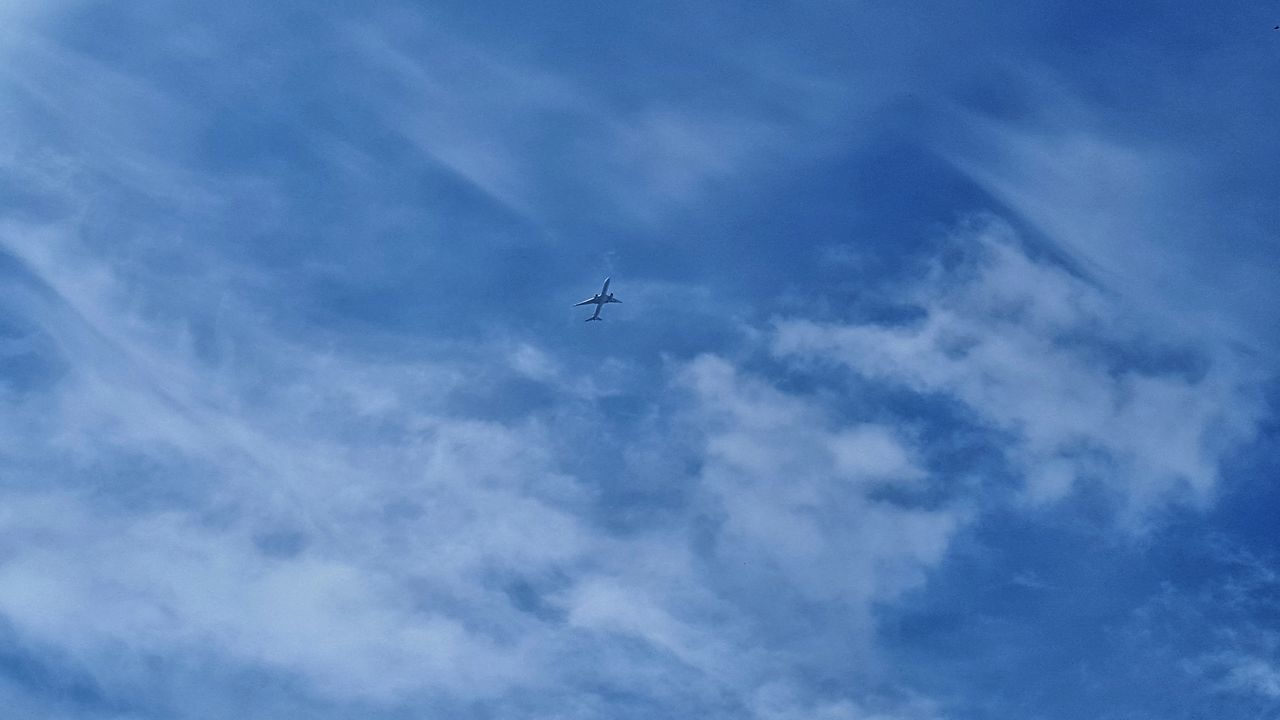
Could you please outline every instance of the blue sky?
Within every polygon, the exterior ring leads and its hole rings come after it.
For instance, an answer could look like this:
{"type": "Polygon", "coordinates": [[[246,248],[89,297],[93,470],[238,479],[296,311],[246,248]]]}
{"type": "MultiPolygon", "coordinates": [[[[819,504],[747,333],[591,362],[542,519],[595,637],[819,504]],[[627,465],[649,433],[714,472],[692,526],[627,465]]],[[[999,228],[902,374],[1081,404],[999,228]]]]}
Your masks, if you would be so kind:
{"type": "Polygon", "coordinates": [[[1280,151],[1279,10],[1264,3],[967,3],[963,7],[845,2],[734,4],[467,3],[29,2],[0,3],[0,703],[15,717],[128,720],[158,718],[724,718],[826,720],[1256,718],[1280,713],[1278,349],[1280,151]],[[622,301],[589,326],[576,307],[609,274],[622,301]]]}

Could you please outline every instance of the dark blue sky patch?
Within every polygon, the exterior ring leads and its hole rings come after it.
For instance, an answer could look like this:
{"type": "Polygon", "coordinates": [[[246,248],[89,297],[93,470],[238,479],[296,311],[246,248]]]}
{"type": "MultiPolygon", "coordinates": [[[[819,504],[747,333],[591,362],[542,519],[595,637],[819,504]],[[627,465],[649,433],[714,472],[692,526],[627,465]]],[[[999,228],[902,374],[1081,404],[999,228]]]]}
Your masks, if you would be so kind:
{"type": "Polygon", "coordinates": [[[59,712],[90,717],[99,717],[115,714],[142,712],[145,718],[145,706],[135,702],[124,696],[116,696],[98,682],[90,671],[55,649],[42,648],[25,641],[5,618],[0,623],[0,636],[4,649],[0,651],[0,677],[5,682],[19,688],[22,694],[59,712]]]}

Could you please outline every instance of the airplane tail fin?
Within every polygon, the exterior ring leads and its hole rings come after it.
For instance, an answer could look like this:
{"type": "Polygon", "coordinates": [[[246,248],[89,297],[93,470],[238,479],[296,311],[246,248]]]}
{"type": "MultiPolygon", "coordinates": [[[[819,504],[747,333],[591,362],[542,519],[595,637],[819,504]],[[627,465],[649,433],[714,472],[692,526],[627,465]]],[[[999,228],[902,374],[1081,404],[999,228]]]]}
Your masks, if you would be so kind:
{"type": "Polygon", "coordinates": [[[604,318],[598,317],[591,317],[586,319],[586,322],[596,321],[600,321],[604,318]]]}

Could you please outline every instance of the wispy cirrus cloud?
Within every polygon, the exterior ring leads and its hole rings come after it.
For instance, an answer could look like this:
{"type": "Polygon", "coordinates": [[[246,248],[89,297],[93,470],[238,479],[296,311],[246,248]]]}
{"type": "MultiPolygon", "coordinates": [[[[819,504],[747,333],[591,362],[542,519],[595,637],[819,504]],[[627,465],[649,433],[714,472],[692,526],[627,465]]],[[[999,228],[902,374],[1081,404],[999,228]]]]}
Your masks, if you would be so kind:
{"type": "MultiPolygon", "coordinates": [[[[1229,146],[1233,155],[1252,156],[1252,148],[1236,147],[1235,136],[1221,137],[1221,128],[1248,121],[1248,115],[1224,117],[1216,124],[1200,119],[1215,139],[1206,145],[1182,143],[1162,132],[1142,133],[1118,113],[1093,104],[1042,77],[1025,80],[1047,117],[1033,122],[1003,120],[968,112],[958,118],[967,141],[951,139],[938,145],[963,171],[1032,225],[1113,292],[1126,298],[1135,310],[1160,315],[1170,334],[1186,331],[1189,341],[1212,334],[1220,341],[1266,352],[1274,343],[1269,312],[1255,301],[1277,282],[1270,258],[1277,249],[1272,221],[1255,213],[1254,189],[1216,163],[1216,150],[1229,146]],[[1221,192],[1223,185],[1239,185],[1239,192],[1221,192]]],[[[1248,162],[1238,173],[1261,173],[1248,162]]]]}

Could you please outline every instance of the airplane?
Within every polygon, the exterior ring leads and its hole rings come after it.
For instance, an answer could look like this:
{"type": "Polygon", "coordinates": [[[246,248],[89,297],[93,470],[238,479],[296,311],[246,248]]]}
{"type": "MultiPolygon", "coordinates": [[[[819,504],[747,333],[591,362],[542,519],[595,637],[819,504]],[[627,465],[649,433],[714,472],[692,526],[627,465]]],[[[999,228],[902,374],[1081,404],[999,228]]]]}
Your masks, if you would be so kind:
{"type": "Polygon", "coordinates": [[[576,307],[591,304],[596,304],[594,315],[586,320],[588,322],[596,320],[602,320],[600,313],[604,305],[610,303],[620,303],[621,301],[615,298],[612,293],[608,292],[610,282],[610,278],[606,278],[601,292],[588,299],[573,305],[576,307]]]}

